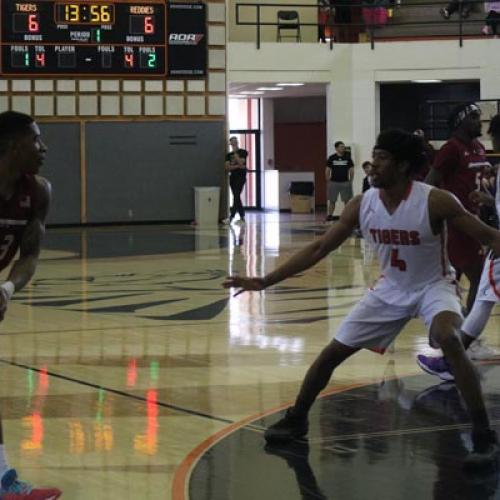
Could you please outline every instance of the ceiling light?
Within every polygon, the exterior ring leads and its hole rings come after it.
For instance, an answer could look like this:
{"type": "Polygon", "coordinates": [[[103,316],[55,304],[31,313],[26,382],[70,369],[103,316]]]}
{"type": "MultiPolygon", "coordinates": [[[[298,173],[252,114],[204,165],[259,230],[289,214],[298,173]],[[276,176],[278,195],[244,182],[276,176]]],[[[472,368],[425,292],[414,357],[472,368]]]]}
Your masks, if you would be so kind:
{"type": "Polygon", "coordinates": [[[277,86],[281,86],[283,87],[288,86],[292,87],[297,86],[302,86],[305,84],[303,83],[278,83],[277,86]]]}
{"type": "Polygon", "coordinates": [[[412,83],[440,83],[443,81],[439,79],[418,79],[416,80],[412,80],[412,83]]]}
{"type": "Polygon", "coordinates": [[[260,95],[264,93],[265,92],[257,91],[243,91],[239,93],[241,94],[248,95],[260,95]]]}
{"type": "Polygon", "coordinates": [[[279,91],[283,90],[283,88],[277,87],[260,87],[256,89],[259,91],[279,91]]]}

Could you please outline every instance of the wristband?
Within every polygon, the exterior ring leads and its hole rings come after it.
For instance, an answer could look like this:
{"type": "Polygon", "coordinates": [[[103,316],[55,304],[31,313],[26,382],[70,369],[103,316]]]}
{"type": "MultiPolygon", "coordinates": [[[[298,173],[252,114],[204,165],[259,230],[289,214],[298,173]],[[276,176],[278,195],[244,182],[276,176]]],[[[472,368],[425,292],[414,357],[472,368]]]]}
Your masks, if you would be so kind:
{"type": "Polygon", "coordinates": [[[0,286],[6,293],[9,300],[11,299],[15,291],[15,286],[13,282],[11,281],[7,281],[0,285],[0,286]]]}

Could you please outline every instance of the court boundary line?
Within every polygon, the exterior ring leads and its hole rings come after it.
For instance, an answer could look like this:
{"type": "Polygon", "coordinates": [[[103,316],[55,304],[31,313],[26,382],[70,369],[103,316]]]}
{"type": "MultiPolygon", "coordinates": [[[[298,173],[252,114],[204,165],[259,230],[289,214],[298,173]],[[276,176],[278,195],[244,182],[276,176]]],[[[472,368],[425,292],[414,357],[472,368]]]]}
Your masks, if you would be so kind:
{"type": "MultiPolygon", "coordinates": [[[[79,379],[69,376],[31,366],[21,363],[0,358],[0,363],[11,366],[28,370],[32,370],[38,373],[43,373],[49,376],[95,389],[105,391],[109,393],[146,403],[146,404],[151,402],[145,397],[133,394],[121,390],[108,387],[79,379]]],[[[234,423],[233,420],[220,417],[199,411],[186,408],[177,405],[166,403],[162,401],[156,401],[155,404],[160,407],[172,410],[193,416],[196,416],[228,424],[234,423]]]]}
{"type": "MultiPolygon", "coordinates": [[[[234,431],[247,427],[250,429],[255,430],[258,426],[249,426],[253,421],[275,413],[289,407],[293,402],[288,402],[262,412],[255,414],[233,423],[213,434],[204,440],[188,453],[175,471],[171,490],[172,494],[172,500],[189,500],[189,481],[192,471],[205,452],[234,431]]],[[[333,394],[345,392],[349,390],[371,385],[377,382],[373,381],[365,381],[357,383],[346,384],[335,387],[321,393],[317,399],[321,399],[333,394]]]]}

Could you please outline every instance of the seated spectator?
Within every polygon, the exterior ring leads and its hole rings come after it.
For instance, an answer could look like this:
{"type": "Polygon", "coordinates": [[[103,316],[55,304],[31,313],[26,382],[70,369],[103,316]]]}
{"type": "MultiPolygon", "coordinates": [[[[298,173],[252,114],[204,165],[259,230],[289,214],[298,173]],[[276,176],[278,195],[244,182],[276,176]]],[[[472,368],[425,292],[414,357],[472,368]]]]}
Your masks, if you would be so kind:
{"type": "Polygon", "coordinates": [[[370,189],[372,184],[371,179],[371,171],[372,165],[370,161],[364,161],[362,165],[363,171],[364,169],[365,176],[363,180],[362,191],[363,193],[369,189],[370,189]]]}
{"type": "Polygon", "coordinates": [[[371,29],[375,28],[379,28],[387,24],[388,14],[387,8],[388,4],[388,0],[364,0],[362,4],[366,6],[362,8],[362,14],[364,22],[367,28],[371,29]]]}
{"type": "Polygon", "coordinates": [[[460,4],[462,7],[461,14],[462,18],[466,18],[469,16],[473,6],[473,2],[464,1],[456,0],[451,0],[449,4],[445,8],[441,8],[439,12],[444,19],[449,19],[452,14],[460,10],[460,4]]]}
{"type": "Polygon", "coordinates": [[[485,21],[485,25],[482,30],[482,33],[486,35],[492,35],[497,36],[497,28],[500,21],[500,1],[496,1],[492,2],[485,2],[485,11],[487,14],[485,21]]]}

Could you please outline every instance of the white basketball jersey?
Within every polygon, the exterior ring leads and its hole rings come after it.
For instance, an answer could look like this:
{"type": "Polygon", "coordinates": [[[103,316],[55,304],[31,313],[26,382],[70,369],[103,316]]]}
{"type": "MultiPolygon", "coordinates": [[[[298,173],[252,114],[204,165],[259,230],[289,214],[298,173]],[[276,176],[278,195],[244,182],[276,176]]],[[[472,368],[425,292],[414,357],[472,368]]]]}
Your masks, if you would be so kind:
{"type": "Polygon", "coordinates": [[[434,235],[431,230],[428,203],[429,194],[433,187],[414,180],[410,186],[408,194],[401,202],[393,214],[389,214],[380,197],[380,189],[373,188],[365,192],[362,199],[360,211],[360,225],[364,237],[377,254],[384,281],[401,290],[408,291],[417,290],[440,279],[454,277],[454,271],[449,263],[446,248],[446,223],[444,225],[442,234],[434,235]]]}

